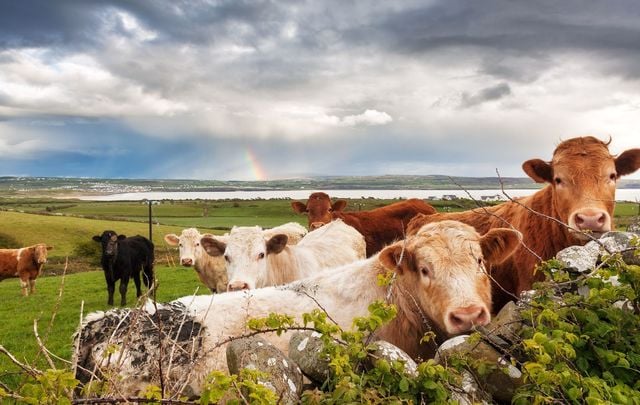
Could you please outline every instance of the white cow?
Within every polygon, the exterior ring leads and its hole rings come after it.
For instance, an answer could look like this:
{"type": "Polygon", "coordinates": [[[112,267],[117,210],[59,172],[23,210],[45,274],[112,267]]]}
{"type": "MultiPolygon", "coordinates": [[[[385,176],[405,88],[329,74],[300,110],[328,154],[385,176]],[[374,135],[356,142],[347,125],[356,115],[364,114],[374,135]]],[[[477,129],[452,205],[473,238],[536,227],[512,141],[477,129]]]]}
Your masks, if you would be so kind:
{"type": "MultiPolygon", "coordinates": [[[[201,282],[207,286],[213,292],[223,292],[227,291],[227,273],[224,258],[220,257],[214,257],[206,253],[203,249],[200,242],[201,238],[205,236],[223,242],[227,241],[229,235],[219,236],[208,234],[200,234],[196,228],[183,229],[180,236],[173,234],[168,234],[164,236],[164,241],[171,246],[179,246],[180,262],[182,266],[189,267],[193,266],[201,282]]],[[[289,244],[294,244],[300,241],[307,232],[306,228],[296,222],[291,222],[272,228],[263,230],[265,237],[270,237],[276,234],[283,234],[287,235],[289,244]]]]}
{"type": "MultiPolygon", "coordinates": [[[[441,339],[468,331],[475,325],[485,325],[490,321],[491,287],[483,265],[505,261],[519,244],[521,234],[509,229],[493,229],[481,238],[472,227],[454,221],[427,224],[415,235],[390,245],[374,256],[284,286],[234,292],[211,296],[187,296],[161,307],[158,312],[165,311],[163,326],[179,332],[171,343],[175,345],[181,341],[189,346],[178,351],[171,347],[164,347],[164,353],[196,353],[196,357],[183,356],[184,365],[173,356],[172,367],[164,366],[166,382],[174,381],[175,386],[188,386],[191,393],[200,394],[205,376],[212,370],[227,371],[225,339],[247,333],[246,319],[267,316],[271,313],[289,314],[301,321],[301,315],[322,306],[343,329],[350,329],[354,318],[368,315],[368,305],[377,300],[388,300],[398,308],[396,318],[379,330],[376,337],[394,344],[414,357],[433,356],[434,346],[419,343],[425,333],[431,330],[441,339]],[[378,275],[395,270],[395,277],[390,286],[379,286],[378,275]]],[[[113,311],[89,315],[75,339],[80,350],[74,355],[75,365],[105,375],[117,375],[118,391],[123,395],[134,395],[150,383],[157,383],[158,359],[152,356],[158,333],[151,329],[147,344],[138,344],[139,336],[123,327],[121,331],[114,331],[114,325],[127,323],[120,320],[128,315],[133,320],[149,316],[113,311]],[[113,354],[104,356],[109,347],[113,354]]],[[[287,354],[290,333],[279,335],[270,333],[263,336],[287,354]]],[[[79,371],[77,377],[85,383],[88,374],[79,371]]]]}
{"type": "Polygon", "coordinates": [[[205,236],[223,241],[228,237],[224,236],[217,236],[210,234],[200,234],[196,228],[183,229],[179,237],[175,234],[166,234],[164,237],[165,242],[171,246],[179,246],[180,262],[182,266],[189,267],[193,266],[200,281],[208,287],[213,292],[225,292],[227,287],[227,274],[223,258],[210,256],[203,249],[200,243],[201,238],[205,236]]]}
{"type": "Polygon", "coordinates": [[[227,241],[221,241],[215,238],[203,237],[201,243],[205,251],[214,257],[224,257],[229,281],[228,290],[251,289],[283,284],[309,276],[323,270],[353,262],[365,257],[366,244],[363,236],[354,228],[346,224],[340,219],[304,236],[297,245],[287,247],[288,235],[280,233],[268,237],[260,227],[233,227],[227,241]]]}

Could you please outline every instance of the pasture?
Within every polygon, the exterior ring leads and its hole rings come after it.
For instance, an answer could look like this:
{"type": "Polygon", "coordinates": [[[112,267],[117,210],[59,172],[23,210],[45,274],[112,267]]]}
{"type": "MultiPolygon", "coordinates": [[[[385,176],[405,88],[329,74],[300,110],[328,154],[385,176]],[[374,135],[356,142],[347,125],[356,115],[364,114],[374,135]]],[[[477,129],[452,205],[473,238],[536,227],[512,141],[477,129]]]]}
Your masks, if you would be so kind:
{"type": "MultiPolygon", "coordinates": [[[[35,296],[21,297],[18,279],[10,279],[0,282],[0,295],[4,304],[0,307],[0,342],[20,360],[40,368],[48,368],[43,355],[38,353],[38,347],[33,330],[34,319],[38,319],[38,330],[46,347],[64,360],[69,360],[72,352],[71,337],[79,322],[82,301],[85,313],[107,309],[107,295],[104,277],[99,264],[99,246],[90,238],[108,228],[127,235],[148,235],[148,206],[142,203],[126,202],[101,203],[71,200],[0,199],[0,247],[17,247],[43,242],[54,246],[42,276],[37,280],[35,296]],[[61,276],[67,257],[69,261],[68,275],[61,276]]],[[[167,265],[177,258],[177,249],[166,246],[162,238],[167,233],[178,233],[185,227],[197,227],[203,232],[221,234],[234,225],[258,225],[269,227],[292,221],[306,225],[306,217],[294,213],[290,206],[290,200],[225,201],[169,201],[153,206],[153,241],[156,246],[156,269],[159,286],[157,299],[163,302],[194,293],[208,293],[192,270],[167,265]]],[[[14,388],[22,382],[17,368],[4,356],[0,354],[0,383],[14,388]]],[[[617,203],[614,219],[620,229],[624,229],[630,218],[638,214],[638,203],[617,203]]],[[[458,211],[474,207],[475,203],[469,200],[429,201],[439,211],[458,211]]],[[[395,200],[358,199],[349,201],[349,208],[370,209],[389,204],[395,200]]],[[[135,303],[135,290],[130,283],[127,302],[135,303]]]]}

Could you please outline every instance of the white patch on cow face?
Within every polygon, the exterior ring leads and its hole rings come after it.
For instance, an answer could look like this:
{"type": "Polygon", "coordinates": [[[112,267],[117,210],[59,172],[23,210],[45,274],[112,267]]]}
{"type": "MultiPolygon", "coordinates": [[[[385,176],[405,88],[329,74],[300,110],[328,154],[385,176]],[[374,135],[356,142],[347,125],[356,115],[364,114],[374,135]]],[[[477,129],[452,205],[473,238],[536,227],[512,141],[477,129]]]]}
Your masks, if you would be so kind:
{"type": "Polygon", "coordinates": [[[231,230],[224,254],[229,282],[228,283],[230,290],[244,289],[255,289],[256,285],[264,283],[267,277],[266,242],[261,227],[235,227],[231,230]]]}
{"type": "Polygon", "coordinates": [[[181,265],[188,267],[194,266],[198,260],[200,260],[206,253],[202,247],[200,242],[202,235],[194,228],[190,228],[182,231],[182,232],[179,238],[179,252],[181,265]]]}
{"type": "Polygon", "coordinates": [[[491,294],[490,282],[482,263],[482,252],[479,242],[480,237],[472,227],[453,221],[443,221],[425,225],[410,242],[408,247],[413,253],[416,275],[419,279],[419,299],[420,305],[430,318],[443,330],[452,335],[464,332],[476,325],[486,325],[490,320],[491,294]]]}

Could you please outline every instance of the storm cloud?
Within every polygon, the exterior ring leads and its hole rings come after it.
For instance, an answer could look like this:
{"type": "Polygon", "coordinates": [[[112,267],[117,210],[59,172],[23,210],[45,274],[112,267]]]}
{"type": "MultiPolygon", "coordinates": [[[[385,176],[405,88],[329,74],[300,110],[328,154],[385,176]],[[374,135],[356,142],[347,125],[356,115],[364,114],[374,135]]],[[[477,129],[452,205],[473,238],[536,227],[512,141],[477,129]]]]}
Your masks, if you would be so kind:
{"type": "Polygon", "coordinates": [[[118,177],[253,179],[259,164],[265,177],[276,178],[308,175],[429,174],[493,176],[497,168],[503,175],[521,176],[520,162],[531,157],[547,158],[559,140],[586,134],[613,139],[613,153],[637,146],[637,117],[640,112],[640,6],[634,1],[445,1],[350,2],[274,1],[163,1],[69,0],[47,1],[27,0],[0,4],[0,174],[118,177]]]}

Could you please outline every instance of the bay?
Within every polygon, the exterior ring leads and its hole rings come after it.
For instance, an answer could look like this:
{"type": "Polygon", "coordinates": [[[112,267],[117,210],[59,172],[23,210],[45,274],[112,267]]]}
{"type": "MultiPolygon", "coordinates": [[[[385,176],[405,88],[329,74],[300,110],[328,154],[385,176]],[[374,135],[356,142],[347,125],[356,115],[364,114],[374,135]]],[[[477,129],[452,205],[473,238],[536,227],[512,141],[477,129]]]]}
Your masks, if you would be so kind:
{"type": "MultiPolygon", "coordinates": [[[[458,190],[383,190],[361,189],[327,190],[318,190],[298,189],[296,190],[266,190],[252,191],[240,190],[236,191],[204,192],[195,191],[191,192],[136,192],[105,195],[83,196],[77,198],[84,200],[97,201],[130,201],[153,200],[220,200],[237,199],[241,200],[264,199],[286,199],[305,200],[312,192],[324,191],[333,198],[367,198],[386,199],[409,198],[432,199],[455,198],[471,198],[479,200],[487,198],[506,200],[505,194],[512,198],[526,196],[534,193],[536,189],[507,189],[503,192],[498,189],[458,190]]],[[[616,201],[640,202],[640,189],[617,189],[616,194],[616,201]]]]}

